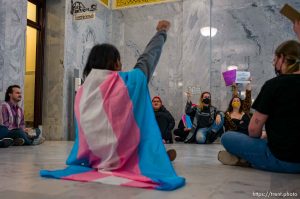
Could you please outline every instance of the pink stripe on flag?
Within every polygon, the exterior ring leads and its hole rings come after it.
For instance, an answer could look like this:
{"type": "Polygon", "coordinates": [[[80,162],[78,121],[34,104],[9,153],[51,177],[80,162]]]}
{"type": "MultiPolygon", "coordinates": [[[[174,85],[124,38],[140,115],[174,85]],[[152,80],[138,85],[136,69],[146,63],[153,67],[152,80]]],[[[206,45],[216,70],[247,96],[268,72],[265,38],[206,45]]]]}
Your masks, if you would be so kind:
{"type": "MultiPolygon", "coordinates": [[[[116,174],[115,172],[111,173],[107,173],[98,172],[95,170],[86,172],[83,173],[70,175],[62,178],[62,179],[67,180],[77,181],[84,182],[94,182],[101,179],[105,179],[107,177],[112,176],[116,176],[121,177],[118,175],[114,175],[116,174]]],[[[133,180],[132,181],[121,184],[119,185],[124,186],[136,187],[143,188],[154,189],[159,185],[153,182],[148,180],[147,182],[141,182],[133,180]]],[[[106,183],[104,182],[103,182],[104,184],[106,183]]],[[[128,179],[127,176],[126,178],[128,179]]]]}
{"type": "Polygon", "coordinates": [[[138,126],[135,120],[133,112],[133,105],[129,95],[128,90],[122,79],[116,71],[108,75],[110,76],[100,85],[100,90],[102,95],[103,101],[103,106],[108,118],[119,144],[117,146],[117,152],[119,157],[120,163],[119,167],[121,171],[126,171],[137,174],[140,174],[140,171],[138,163],[138,148],[140,137],[140,131],[138,126]]]}
{"type": "Polygon", "coordinates": [[[186,118],[185,114],[184,116],[183,114],[182,119],[183,123],[185,127],[187,127],[186,118]]]}
{"type": "Polygon", "coordinates": [[[79,143],[77,158],[79,159],[84,158],[88,158],[92,168],[94,165],[98,165],[101,161],[101,158],[100,158],[93,154],[93,153],[89,148],[87,142],[85,138],[85,135],[82,128],[80,118],[80,101],[82,97],[83,91],[83,87],[80,87],[77,92],[75,100],[74,109],[76,117],[78,129],[79,143]]]}

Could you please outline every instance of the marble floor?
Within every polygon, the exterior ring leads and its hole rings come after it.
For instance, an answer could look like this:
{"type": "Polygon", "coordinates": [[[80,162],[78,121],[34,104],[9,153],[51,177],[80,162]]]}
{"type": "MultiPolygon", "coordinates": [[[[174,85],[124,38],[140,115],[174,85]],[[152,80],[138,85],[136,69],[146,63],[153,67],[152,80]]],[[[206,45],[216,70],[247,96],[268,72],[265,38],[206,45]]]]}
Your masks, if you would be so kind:
{"type": "Polygon", "coordinates": [[[284,174],[275,173],[260,171],[249,168],[245,168],[226,166],[219,163],[216,156],[218,152],[223,147],[219,144],[205,145],[197,145],[175,144],[165,146],[169,148],[171,147],[177,149],[178,157],[174,162],[174,166],[177,170],[178,174],[185,177],[187,182],[186,186],[175,191],[168,192],[124,187],[94,183],[84,183],[60,180],[41,178],[39,175],[39,169],[53,169],[64,168],[64,162],[72,146],[73,142],[61,142],[47,141],[39,146],[0,148],[0,199],[48,199],[52,198],[57,199],[84,199],[82,198],[90,199],[103,198],[112,199],[131,198],[136,199],[140,198],[147,199],[157,198],[172,199],[210,198],[214,199],[223,198],[233,199],[246,198],[259,198],[259,195],[272,192],[273,196],[268,198],[276,198],[274,194],[294,194],[294,196],[288,198],[300,198],[300,175],[284,174]]]}

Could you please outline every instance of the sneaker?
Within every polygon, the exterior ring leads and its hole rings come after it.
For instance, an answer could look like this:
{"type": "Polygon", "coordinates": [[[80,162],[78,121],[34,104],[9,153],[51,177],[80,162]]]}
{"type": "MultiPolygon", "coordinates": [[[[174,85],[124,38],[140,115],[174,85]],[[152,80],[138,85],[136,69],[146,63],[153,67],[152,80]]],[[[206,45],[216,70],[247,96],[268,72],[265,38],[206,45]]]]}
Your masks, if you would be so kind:
{"type": "Polygon", "coordinates": [[[225,165],[235,166],[250,167],[250,163],[249,163],[245,160],[241,159],[238,157],[229,153],[230,152],[224,151],[219,151],[218,156],[218,160],[225,165]]]}
{"type": "Polygon", "coordinates": [[[20,146],[24,145],[25,141],[23,138],[17,138],[13,140],[13,145],[16,146],[20,146]]]}
{"type": "Polygon", "coordinates": [[[169,157],[170,161],[174,161],[176,159],[177,153],[175,149],[170,149],[166,151],[168,152],[167,153],[169,157]]]}
{"type": "Polygon", "coordinates": [[[0,140],[0,148],[6,148],[12,145],[13,143],[13,139],[9,138],[4,138],[0,140]]]}
{"type": "Polygon", "coordinates": [[[34,139],[32,144],[34,145],[38,145],[42,144],[45,140],[45,138],[41,136],[37,137],[39,138],[34,139]]]}

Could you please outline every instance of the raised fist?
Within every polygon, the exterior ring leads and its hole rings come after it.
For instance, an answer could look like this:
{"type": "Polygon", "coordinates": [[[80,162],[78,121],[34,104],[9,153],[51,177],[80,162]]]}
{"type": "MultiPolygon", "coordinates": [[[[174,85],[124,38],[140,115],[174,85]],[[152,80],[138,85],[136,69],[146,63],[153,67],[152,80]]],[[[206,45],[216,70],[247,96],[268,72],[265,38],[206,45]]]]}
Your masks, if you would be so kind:
{"type": "Polygon", "coordinates": [[[158,22],[156,30],[158,31],[162,31],[163,30],[168,31],[170,27],[170,22],[165,20],[162,20],[158,22]]]}

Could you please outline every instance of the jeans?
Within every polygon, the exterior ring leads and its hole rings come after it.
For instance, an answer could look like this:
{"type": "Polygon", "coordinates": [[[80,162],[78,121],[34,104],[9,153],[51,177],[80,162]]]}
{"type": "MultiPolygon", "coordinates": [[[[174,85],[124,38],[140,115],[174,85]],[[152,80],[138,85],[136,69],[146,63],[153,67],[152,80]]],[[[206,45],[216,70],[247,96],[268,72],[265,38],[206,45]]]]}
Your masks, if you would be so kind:
{"type": "Polygon", "coordinates": [[[300,163],[294,163],[290,162],[282,161],[276,158],[271,152],[267,144],[267,141],[263,139],[255,138],[250,137],[240,132],[228,131],[221,137],[221,142],[226,150],[230,153],[249,162],[251,166],[257,169],[270,171],[274,172],[295,173],[300,173],[300,163]]]}
{"type": "MultiPolygon", "coordinates": [[[[11,138],[13,139],[20,138],[24,139],[25,142],[24,145],[32,145],[32,140],[28,138],[27,134],[21,129],[16,129],[8,130],[7,127],[3,126],[0,126],[0,139],[7,138],[11,138]]],[[[38,132],[37,133],[38,135],[38,132]]]]}
{"type": "Polygon", "coordinates": [[[224,122],[224,118],[225,117],[221,116],[221,122],[218,124],[217,125],[215,120],[212,126],[205,128],[201,128],[197,130],[195,138],[196,139],[196,143],[200,144],[211,143],[215,141],[216,140],[220,130],[222,130],[224,122]]]}

